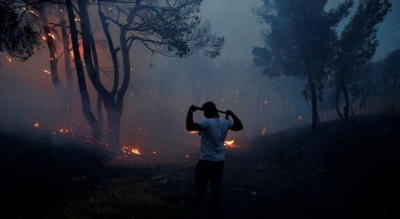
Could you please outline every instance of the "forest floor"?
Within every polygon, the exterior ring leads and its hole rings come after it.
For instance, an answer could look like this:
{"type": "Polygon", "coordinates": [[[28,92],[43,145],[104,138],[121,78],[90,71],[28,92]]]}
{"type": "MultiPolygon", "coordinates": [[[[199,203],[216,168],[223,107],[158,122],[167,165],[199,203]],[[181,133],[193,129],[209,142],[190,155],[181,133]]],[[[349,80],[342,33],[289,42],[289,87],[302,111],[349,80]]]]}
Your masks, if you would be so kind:
{"type": "MultiPolygon", "coordinates": [[[[349,120],[347,126],[338,121],[322,122],[320,131],[311,135],[309,125],[295,128],[253,139],[238,140],[238,148],[227,148],[223,186],[223,218],[230,219],[242,218],[297,219],[395,218],[400,218],[400,117],[360,116],[349,120]]],[[[141,155],[119,160],[104,160],[103,152],[75,142],[56,143],[46,135],[32,136],[27,134],[7,131],[0,131],[1,217],[5,219],[45,218],[54,219],[150,219],[154,218],[189,219],[194,218],[193,192],[194,188],[193,176],[198,147],[189,153],[189,158],[164,161],[161,155],[141,155]]]]}

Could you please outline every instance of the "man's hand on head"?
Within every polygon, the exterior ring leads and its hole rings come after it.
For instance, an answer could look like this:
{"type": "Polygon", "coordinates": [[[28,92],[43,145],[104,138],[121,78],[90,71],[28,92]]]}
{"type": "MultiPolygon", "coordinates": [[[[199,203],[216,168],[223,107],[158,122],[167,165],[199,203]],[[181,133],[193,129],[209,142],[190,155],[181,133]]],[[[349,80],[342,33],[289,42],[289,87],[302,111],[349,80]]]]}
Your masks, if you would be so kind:
{"type": "Polygon", "coordinates": [[[198,110],[198,107],[194,105],[191,105],[189,108],[190,113],[191,112],[194,112],[198,110]]]}

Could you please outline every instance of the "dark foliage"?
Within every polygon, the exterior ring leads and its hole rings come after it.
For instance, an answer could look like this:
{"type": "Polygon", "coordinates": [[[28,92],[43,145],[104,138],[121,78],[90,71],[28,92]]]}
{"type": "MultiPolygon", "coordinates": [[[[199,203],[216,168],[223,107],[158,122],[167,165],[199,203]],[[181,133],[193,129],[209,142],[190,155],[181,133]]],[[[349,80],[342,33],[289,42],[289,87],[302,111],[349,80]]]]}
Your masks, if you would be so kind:
{"type": "Polygon", "coordinates": [[[11,57],[18,58],[21,62],[25,61],[34,54],[34,49],[39,47],[41,44],[40,32],[35,26],[30,19],[29,12],[23,10],[22,8],[16,7],[11,4],[4,3],[0,5],[0,52],[7,52],[11,57]]]}
{"type": "Polygon", "coordinates": [[[255,47],[252,52],[254,65],[263,68],[263,74],[270,77],[288,76],[306,80],[305,88],[302,92],[302,95],[311,102],[312,112],[312,119],[311,126],[313,131],[317,130],[317,123],[318,117],[317,108],[318,100],[322,100],[324,88],[330,72],[330,66],[334,52],[334,46],[336,34],[335,29],[342,18],[348,15],[349,9],[352,5],[353,1],[347,1],[334,8],[327,12],[325,9],[327,0],[312,0],[272,1],[264,0],[263,6],[254,12],[260,20],[268,25],[262,36],[264,43],[264,47],[255,47]]]}

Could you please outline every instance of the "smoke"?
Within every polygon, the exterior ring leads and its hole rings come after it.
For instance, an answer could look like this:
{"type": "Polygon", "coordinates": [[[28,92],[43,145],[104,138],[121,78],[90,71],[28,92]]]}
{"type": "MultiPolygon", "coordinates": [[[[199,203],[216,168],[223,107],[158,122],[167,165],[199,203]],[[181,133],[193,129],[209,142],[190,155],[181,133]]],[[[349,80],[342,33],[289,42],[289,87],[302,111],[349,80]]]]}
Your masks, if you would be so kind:
{"type": "MultiPolygon", "coordinates": [[[[300,95],[305,82],[289,78],[270,79],[260,74],[262,70],[253,66],[251,52],[254,46],[262,46],[261,32],[264,27],[252,13],[252,9],[261,6],[262,0],[222,0],[218,1],[204,0],[201,9],[202,18],[211,22],[213,31],[219,36],[224,36],[226,41],[220,57],[211,60],[197,53],[186,58],[169,58],[151,54],[145,48],[135,45],[132,51],[132,73],[130,86],[125,97],[121,127],[121,144],[138,148],[148,153],[155,151],[171,151],[180,156],[197,147],[199,140],[199,135],[188,133],[185,129],[185,121],[187,109],[191,104],[200,105],[207,101],[214,101],[220,110],[230,109],[240,117],[245,129],[239,132],[228,132],[228,140],[250,139],[265,134],[277,132],[292,127],[310,123],[310,108],[300,95]]],[[[72,113],[68,124],[63,123],[65,116],[60,114],[60,103],[50,77],[44,70],[49,69],[47,48],[39,51],[30,59],[23,63],[13,61],[9,63],[6,54],[1,54],[0,87],[0,128],[7,129],[33,128],[36,123],[43,129],[59,132],[61,128],[70,129],[75,135],[90,136],[90,129],[82,114],[76,76],[74,75],[74,83],[72,113]]],[[[380,28],[378,37],[382,41],[375,56],[378,59],[394,49],[393,45],[400,45],[398,14],[400,10],[400,2],[394,1],[392,11],[380,28]]],[[[100,62],[102,66],[101,79],[110,85],[110,74],[108,70],[111,66],[106,50],[100,50],[100,62]]],[[[87,78],[92,104],[92,110],[95,111],[96,93],[87,78]]],[[[195,121],[202,118],[202,112],[195,112],[195,121]]],[[[60,69],[60,80],[65,83],[65,77],[60,69]]],[[[334,6],[341,1],[329,1],[329,5],[334,6]]],[[[59,69],[63,66],[62,60],[59,61],[59,69]]],[[[108,132],[105,125],[102,132],[108,132]]]]}

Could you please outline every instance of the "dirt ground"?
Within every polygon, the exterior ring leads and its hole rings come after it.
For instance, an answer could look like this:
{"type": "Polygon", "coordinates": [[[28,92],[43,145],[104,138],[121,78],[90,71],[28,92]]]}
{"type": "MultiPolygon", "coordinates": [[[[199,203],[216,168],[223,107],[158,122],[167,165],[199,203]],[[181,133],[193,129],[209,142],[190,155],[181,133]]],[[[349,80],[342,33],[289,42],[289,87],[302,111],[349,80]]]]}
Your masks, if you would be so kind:
{"type": "MultiPolygon", "coordinates": [[[[347,125],[337,122],[322,123],[320,132],[312,134],[309,126],[295,128],[274,134],[270,134],[253,139],[241,139],[237,141],[238,148],[226,148],[226,158],[223,180],[223,218],[229,219],[254,218],[285,219],[298,219],[393,218],[400,218],[400,180],[398,176],[400,168],[400,121],[399,117],[363,116],[350,120],[347,125]]],[[[71,142],[55,146],[54,142],[42,136],[35,139],[20,133],[1,131],[0,136],[1,143],[0,154],[2,218],[30,219],[35,218],[66,219],[119,219],[164,218],[189,219],[193,218],[194,167],[196,163],[197,148],[190,152],[188,158],[180,156],[165,163],[162,156],[172,156],[168,154],[156,155],[147,154],[116,160],[105,160],[102,152],[71,142]]]]}

